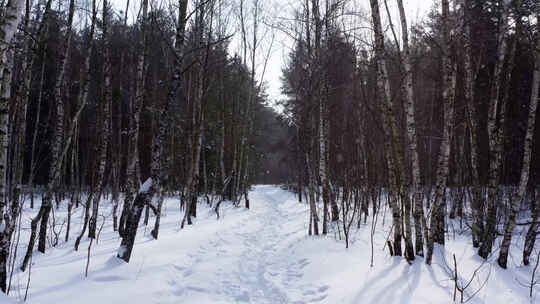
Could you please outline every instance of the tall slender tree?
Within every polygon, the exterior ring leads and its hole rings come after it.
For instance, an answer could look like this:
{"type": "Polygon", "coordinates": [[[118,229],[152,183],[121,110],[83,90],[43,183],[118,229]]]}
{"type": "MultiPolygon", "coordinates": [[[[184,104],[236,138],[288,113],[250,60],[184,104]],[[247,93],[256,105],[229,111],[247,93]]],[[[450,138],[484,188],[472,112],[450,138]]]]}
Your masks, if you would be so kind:
{"type": "Polygon", "coordinates": [[[37,225],[40,224],[38,244],[38,250],[43,253],[46,251],[46,244],[49,215],[52,208],[52,201],[55,189],[60,179],[63,159],[62,147],[64,138],[64,108],[65,102],[63,92],[71,45],[73,19],[75,8],[74,0],[70,0],[67,26],[65,36],[61,46],[60,56],[60,66],[56,77],[54,91],[54,96],[56,115],[54,123],[54,132],[53,143],[51,149],[51,158],[46,189],[42,199],[42,203],[39,212],[31,221],[31,235],[26,254],[21,269],[24,271],[32,254],[36,236],[37,236],[37,225]]]}
{"type": "Polygon", "coordinates": [[[451,57],[450,17],[449,0],[441,0],[442,14],[441,13],[442,30],[442,45],[441,49],[442,53],[443,83],[443,101],[444,115],[443,134],[438,161],[436,186],[434,202],[430,220],[429,236],[427,242],[427,248],[426,263],[431,264],[435,241],[436,242],[444,245],[444,220],[446,211],[445,194],[449,169],[450,146],[454,125],[454,98],[456,83],[456,69],[451,57]]]}
{"type": "Polygon", "coordinates": [[[489,141],[489,171],[487,208],[487,212],[485,230],[482,236],[482,241],[478,253],[482,258],[486,259],[491,252],[495,237],[496,221],[498,205],[500,194],[498,187],[502,163],[504,123],[505,118],[506,106],[501,100],[501,82],[504,62],[507,55],[507,46],[508,24],[510,5],[510,1],[501,1],[501,6],[500,18],[498,22],[497,45],[497,55],[493,72],[493,76],[491,80],[490,99],[488,114],[487,128],[489,141]]]}
{"type": "Polygon", "coordinates": [[[377,91],[378,97],[381,101],[383,128],[385,134],[384,145],[384,151],[388,169],[389,183],[390,190],[389,197],[389,203],[392,209],[394,237],[393,244],[393,254],[398,256],[402,254],[401,246],[402,236],[402,220],[401,216],[402,212],[395,195],[399,195],[398,191],[403,190],[403,187],[399,188],[397,180],[398,176],[396,166],[401,165],[396,163],[396,156],[400,152],[395,152],[395,146],[398,144],[396,120],[393,109],[388,72],[386,61],[386,53],[384,43],[384,36],[382,30],[381,20],[378,0],[370,0],[371,12],[375,38],[375,58],[377,66],[377,91]]]}
{"type": "Polygon", "coordinates": [[[18,210],[19,206],[12,206],[9,208],[5,193],[7,159],[8,139],[8,122],[9,104],[11,81],[11,55],[8,50],[20,22],[25,1],[23,0],[10,0],[2,4],[2,13],[0,16],[0,47],[0,79],[2,79],[0,90],[0,228],[0,268],[0,289],[6,293],[7,265],[11,235],[15,225],[16,218],[13,213],[13,210],[18,210]]]}
{"type": "Polygon", "coordinates": [[[135,100],[131,109],[131,113],[129,129],[129,147],[126,173],[127,177],[123,208],[120,219],[118,231],[121,237],[124,237],[124,233],[126,222],[130,215],[130,211],[132,207],[133,200],[136,193],[139,182],[140,167],[139,158],[139,148],[140,120],[141,112],[144,100],[144,96],[146,79],[144,70],[148,50],[147,46],[148,0],[143,0],[142,5],[141,34],[142,34],[141,44],[141,52],[137,58],[136,85],[135,100]]]}

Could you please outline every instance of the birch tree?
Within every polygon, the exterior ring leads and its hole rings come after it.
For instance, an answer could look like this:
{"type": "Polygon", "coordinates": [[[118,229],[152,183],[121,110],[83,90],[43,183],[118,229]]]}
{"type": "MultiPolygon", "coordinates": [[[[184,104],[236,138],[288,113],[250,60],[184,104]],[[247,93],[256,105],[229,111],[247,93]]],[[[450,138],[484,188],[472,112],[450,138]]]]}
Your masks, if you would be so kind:
{"type": "MultiPolygon", "coordinates": [[[[412,184],[414,212],[415,226],[415,244],[416,254],[420,256],[424,256],[423,243],[423,230],[422,223],[425,221],[422,200],[422,194],[420,188],[420,169],[418,152],[417,147],[417,138],[414,103],[413,80],[413,74],[411,64],[411,53],[409,45],[408,29],[405,11],[402,0],[397,0],[399,10],[402,36],[402,45],[403,49],[402,56],[403,74],[402,90],[405,98],[406,106],[405,105],[408,142],[408,147],[411,155],[412,169],[412,184]]],[[[409,217],[411,206],[407,198],[404,207],[405,234],[412,244],[412,234],[410,230],[410,217],[409,217]]]]}
{"type": "MultiPolygon", "coordinates": [[[[163,148],[166,131],[166,122],[162,122],[159,127],[156,138],[153,143],[152,151],[151,177],[146,180],[141,186],[133,202],[127,215],[124,234],[123,233],[121,244],[118,250],[117,257],[129,263],[135,240],[142,211],[145,206],[151,206],[151,200],[155,193],[159,190],[160,184],[162,182],[160,170],[164,167],[160,166],[160,159],[163,155],[163,148]]],[[[175,52],[181,52],[184,39],[184,33],[187,20],[187,13],[188,0],[179,0],[176,34],[175,52]]],[[[167,98],[167,103],[175,100],[180,84],[182,66],[181,57],[175,56],[174,66],[172,79],[167,98]]],[[[167,120],[167,112],[168,108],[164,106],[159,117],[163,121],[167,120]]],[[[159,227],[159,221],[157,221],[152,233],[155,239],[158,237],[159,227]]],[[[143,11],[146,10],[144,4],[143,11]]]]}
{"type": "MultiPolygon", "coordinates": [[[[199,191],[200,159],[203,138],[204,122],[204,117],[203,100],[206,89],[206,73],[208,49],[208,43],[204,44],[204,32],[205,26],[204,21],[207,11],[209,3],[199,2],[197,5],[197,10],[195,18],[196,29],[195,30],[195,46],[199,49],[195,56],[197,65],[193,76],[195,90],[192,100],[193,103],[191,117],[191,129],[189,151],[189,169],[186,183],[187,197],[186,209],[184,217],[181,224],[182,229],[186,223],[191,226],[192,222],[192,216],[196,218],[197,199],[199,191]]],[[[239,179],[240,174],[236,175],[239,179]]],[[[236,188],[238,190],[238,183],[236,188]]]]}
{"type": "Polygon", "coordinates": [[[8,114],[11,80],[11,75],[10,56],[13,56],[7,51],[20,23],[25,0],[11,0],[3,3],[0,18],[0,49],[0,77],[1,81],[0,94],[0,289],[6,293],[7,265],[10,244],[10,240],[15,224],[16,216],[13,212],[19,208],[18,206],[9,206],[5,194],[6,175],[8,140],[8,114]]]}
{"type": "MultiPolygon", "coordinates": [[[[152,235],[156,240],[158,237],[161,214],[161,206],[163,202],[164,189],[164,185],[167,179],[166,164],[166,156],[167,152],[165,148],[165,134],[168,128],[168,123],[170,119],[168,116],[169,106],[176,103],[179,95],[180,95],[182,70],[183,64],[182,60],[185,36],[185,30],[187,19],[187,10],[188,0],[179,0],[179,14],[176,26],[176,32],[174,50],[174,67],[168,89],[167,98],[160,114],[160,120],[159,133],[157,139],[157,145],[160,147],[156,147],[153,158],[159,158],[159,165],[160,163],[159,173],[155,173],[160,177],[159,182],[159,204],[154,227],[152,231],[152,235]]],[[[157,161],[153,162],[154,166],[157,166],[157,161]]],[[[157,168],[153,168],[153,170],[158,170],[157,168]]]]}
{"type": "MultiPolygon", "coordinates": [[[[523,251],[523,264],[527,266],[530,264],[530,256],[534,248],[536,240],[540,226],[540,187],[535,187],[536,195],[535,193],[536,200],[534,204],[533,213],[531,218],[532,222],[530,225],[526,235],[523,251]]],[[[538,70],[535,72],[538,73],[538,70]]]]}
{"type": "MultiPolygon", "coordinates": [[[[81,89],[78,96],[79,109],[76,115],[76,117],[81,115],[81,112],[85,107],[88,101],[88,97],[91,77],[90,62],[95,50],[94,35],[97,18],[97,13],[96,0],[92,0],[91,20],[89,34],[89,45],[84,60],[84,75],[80,76],[83,77],[81,89]]],[[[89,203],[85,210],[85,217],[82,231],[76,241],[75,249],[77,250],[77,246],[85,232],[89,219],[89,203]]],[[[66,234],[66,241],[69,237],[70,225],[71,209],[74,202],[71,200],[68,206],[68,220],[66,234]]],[[[77,135],[78,125],[78,120],[74,120],[71,127],[74,134],[70,134],[69,139],[77,135]]]]}
{"type": "Polygon", "coordinates": [[[142,9],[141,30],[142,34],[141,45],[142,50],[137,59],[136,84],[135,100],[132,108],[129,129],[128,160],[126,173],[127,177],[123,208],[120,219],[118,231],[120,236],[124,238],[124,232],[127,219],[129,218],[133,200],[136,193],[139,182],[140,165],[139,162],[139,146],[140,120],[141,110],[143,105],[146,79],[145,78],[145,65],[147,54],[147,38],[148,6],[148,0],[142,0],[142,9]]]}
{"type": "MultiPolygon", "coordinates": [[[[63,92],[65,78],[71,45],[72,29],[73,17],[75,9],[75,5],[74,0],[70,0],[66,33],[61,46],[60,59],[60,66],[56,78],[54,92],[54,97],[56,114],[54,126],[54,140],[51,149],[51,156],[48,180],[40,209],[37,215],[31,220],[31,232],[30,239],[25,257],[21,266],[21,270],[25,270],[33,251],[33,248],[37,234],[37,225],[40,224],[38,244],[38,250],[45,254],[49,215],[52,207],[52,200],[55,188],[60,178],[64,153],[62,153],[62,148],[64,136],[64,106],[65,102],[63,92]]],[[[63,150],[67,151],[66,145],[63,150]]]]}
{"type": "MultiPolygon", "coordinates": [[[[538,101],[539,79],[538,74],[540,63],[540,53],[537,49],[535,56],[533,83],[531,91],[531,98],[528,111],[528,115],[524,146],[524,150],[522,162],[522,166],[518,190],[512,198],[510,214],[504,229],[504,235],[499,254],[498,263],[502,268],[507,268],[507,259],[513,231],[516,224],[516,218],[520,208],[522,200],[526,191],[529,178],[530,166],[532,155],[532,144],[536,118],[536,113],[538,101]]],[[[540,43],[536,47],[540,49],[540,43]]]]}
{"type": "MultiPolygon", "coordinates": [[[[85,78],[82,87],[81,91],[79,93],[79,102],[81,105],[81,109],[87,103],[88,99],[89,90],[90,82],[90,67],[90,61],[95,50],[95,44],[93,40],[94,36],[97,19],[97,7],[96,0],[92,0],[92,7],[90,28],[89,35],[89,46],[88,51],[85,58],[84,64],[85,78]]],[[[83,226],[80,233],[75,242],[74,248],[77,250],[81,240],[85,233],[89,222],[90,214],[90,207],[93,196],[91,193],[86,201],[84,215],[83,226]]]]}
{"type": "Polygon", "coordinates": [[[449,17],[450,13],[448,0],[442,0],[442,13],[441,17],[442,27],[442,41],[441,45],[442,57],[443,79],[443,90],[444,126],[438,162],[435,195],[435,199],[430,220],[429,236],[427,242],[427,247],[426,264],[431,264],[434,247],[434,241],[444,245],[444,219],[446,206],[445,203],[445,193],[449,169],[450,143],[454,125],[454,92],[456,84],[456,75],[455,66],[451,59],[450,48],[451,41],[450,32],[450,22],[449,17]]]}
{"type": "Polygon", "coordinates": [[[370,0],[371,12],[375,38],[375,58],[377,65],[377,91],[379,99],[381,99],[382,107],[383,127],[385,135],[384,146],[386,161],[388,166],[390,191],[388,200],[392,210],[394,236],[393,245],[393,253],[398,256],[402,254],[401,245],[402,232],[401,219],[401,209],[395,198],[398,189],[396,179],[396,161],[394,151],[393,144],[397,144],[397,128],[393,111],[389,79],[385,56],[384,37],[380,17],[378,0],[370,0]]]}
{"type": "MultiPolygon", "coordinates": [[[[531,163],[533,139],[536,119],[536,115],[540,85],[540,7],[536,7],[537,28],[536,41],[533,45],[535,47],[534,52],[534,68],[528,112],[527,126],[525,135],[524,146],[520,179],[517,192],[512,198],[510,214],[504,228],[504,235],[499,254],[498,263],[502,268],[507,268],[507,260],[513,232],[516,224],[516,218],[520,209],[521,203],[526,192],[529,178],[531,163]]],[[[529,229],[533,232],[528,232],[526,237],[523,262],[526,266],[528,263],[528,255],[524,254],[528,251],[529,256],[532,241],[537,236],[531,237],[536,231],[538,225],[537,220],[538,216],[536,216],[533,221],[529,229]]],[[[540,209],[537,205],[536,210],[540,209]]]]}
{"type": "Polygon", "coordinates": [[[493,76],[491,81],[490,100],[488,114],[487,128],[489,141],[489,169],[488,192],[486,226],[478,253],[482,258],[486,259],[491,252],[495,236],[496,222],[498,203],[500,196],[498,185],[500,176],[503,147],[503,135],[506,106],[500,99],[501,81],[504,62],[507,54],[507,38],[509,11],[510,1],[502,1],[501,14],[498,26],[497,41],[497,56],[493,72],[493,76]]]}
{"type": "Polygon", "coordinates": [[[481,196],[479,170],[480,169],[477,140],[478,125],[477,118],[478,116],[474,101],[475,101],[475,80],[476,74],[474,70],[473,61],[470,20],[472,20],[471,9],[471,1],[465,0],[463,3],[463,15],[462,15],[464,27],[463,36],[463,43],[464,65],[465,75],[464,84],[465,88],[464,93],[466,105],[467,121],[467,125],[469,132],[470,159],[471,165],[472,199],[471,197],[472,225],[472,232],[471,230],[473,245],[475,248],[479,247],[481,238],[483,233],[483,200],[481,196]]]}
{"type": "Polygon", "coordinates": [[[88,237],[92,239],[96,239],[97,220],[99,213],[99,206],[102,194],[105,187],[105,170],[107,162],[107,155],[110,138],[110,107],[112,103],[111,68],[109,26],[110,19],[109,12],[110,8],[107,0],[103,0],[102,19],[103,67],[103,94],[101,102],[101,125],[99,146],[97,151],[99,156],[97,160],[98,166],[96,180],[95,193],[93,197],[92,208],[92,215],[89,220],[89,230],[88,237]]]}

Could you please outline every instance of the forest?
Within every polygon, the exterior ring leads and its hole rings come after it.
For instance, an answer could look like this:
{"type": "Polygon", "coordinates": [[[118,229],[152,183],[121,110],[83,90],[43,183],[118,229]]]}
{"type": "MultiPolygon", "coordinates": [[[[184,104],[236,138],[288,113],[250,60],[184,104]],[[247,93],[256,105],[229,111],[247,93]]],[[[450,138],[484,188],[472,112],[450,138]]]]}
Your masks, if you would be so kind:
{"type": "Polygon", "coordinates": [[[128,301],[130,290],[137,290],[135,303],[291,303],[536,303],[540,297],[540,190],[540,115],[536,115],[540,88],[540,2],[533,0],[305,0],[297,1],[227,0],[3,0],[0,4],[0,284],[0,303],[84,303],[128,301]],[[403,294],[383,293],[394,284],[401,286],[403,294]],[[276,54],[282,54],[280,73],[275,75],[276,54]],[[421,17],[413,11],[415,2],[426,11],[421,17]]]}

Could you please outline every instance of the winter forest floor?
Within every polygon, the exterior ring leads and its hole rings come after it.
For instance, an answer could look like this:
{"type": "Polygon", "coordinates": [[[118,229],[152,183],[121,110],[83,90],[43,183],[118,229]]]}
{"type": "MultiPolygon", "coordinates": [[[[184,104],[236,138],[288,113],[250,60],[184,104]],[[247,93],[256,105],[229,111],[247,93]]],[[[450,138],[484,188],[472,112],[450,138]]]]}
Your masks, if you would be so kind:
{"type": "MultiPolygon", "coordinates": [[[[84,239],[77,253],[73,248],[73,242],[80,229],[82,206],[75,213],[73,230],[70,241],[49,249],[46,254],[34,253],[27,303],[75,303],[79,304],[112,303],[148,304],[153,303],[404,303],[452,303],[454,288],[452,254],[456,255],[459,277],[463,285],[468,283],[474,271],[478,272],[465,292],[464,301],[474,294],[469,303],[539,303],[540,285],[536,286],[530,299],[527,285],[531,278],[532,267],[519,266],[521,245],[512,248],[508,270],[502,270],[496,264],[497,251],[485,263],[476,255],[468,233],[459,234],[459,221],[451,222],[446,247],[437,247],[432,266],[427,266],[420,257],[411,266],[402,257],[390,257],[387,248],[383,248],[391,226],[391,216],[389,211],[379,214],[374,240],[374,260],[371,268],[370,219],[353,233],[350,248],[345,250],[344,242],[339,240],[337,227],[333,227],[327,236],[311,237],[307,235],[308,205],[299,203],[293,194],[274,186],[255,186],[251,194],[251,209],[235,208],[223,203],[220,220],[216,220],[215,213],[201,201],[195,224],[179,231],[180,215],[177,197],[166,200],[166,215],[162,220],[159,240],[155,241],[150,235],[153,217],[148,227],[141,225],[130,264],[115,258],[120,240],[117,233],[113,232],[111,212],[105,207],[99,225],[105,219],[98,243],[91,246],[88,278],[84,276],[88,252],[88,240],[84,239]]],[[[12,281],[10,300],[0,295],[0,303],[23,301],[29,273],[15,272],[12,281]]],[[[26,248],[30,218],[39,208],[25,210],[17,260],[21,259],[26,248]]],[[[62,207],[55,212],[56,224],[61,223],[66,212],[62,207]]],[[[522,238],[516,237],[516,242],[522,242],[522,238]]]]}

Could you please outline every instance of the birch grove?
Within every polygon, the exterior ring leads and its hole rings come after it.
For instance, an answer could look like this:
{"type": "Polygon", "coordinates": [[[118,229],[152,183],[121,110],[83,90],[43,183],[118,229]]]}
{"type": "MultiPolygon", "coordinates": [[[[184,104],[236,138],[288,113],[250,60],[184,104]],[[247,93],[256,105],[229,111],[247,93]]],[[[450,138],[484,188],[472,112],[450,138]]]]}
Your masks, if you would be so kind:
{"type": "MultiPolygon", "coordinates": [[[[22,291],[22,275],[30,281],[33,266],[59,248],[74,248],[73,256],[87,255],[85,278],[92,273],[92,258],[100,253],[102,233],[114,233],[115,258],[124,264],[145,254],[143,243],[158,244],[170,241],[164,231],[173,226],[177,234],[200,232],[208,213],[221,224],[232,209],[260,216],[253,184],[275,184],[294,195],[303,210],[305,241],[335,239],[348,249],[359,246],[371,252],[370,268],[376,255],[392,256],[392,263],[423,264],[431,270],[441,267],[454,283],[455,293],[469,294],[462,271],[445,259],[454,255],[453,241],[465,239],[468,247],[462,249],[485,265],[532,273],[530,286],[534,287],[540,225],[540,125],[537,113],[540,85],[540,5],[531,0],[437,0],[422,18],[416,18],[407,0],[311,0],[287,2],[286,8],[261,0],[78,1],[72,0],[5,0],[0,5],[0,289],[8,294],[12,284],[22,291]],[[173,207],[174,225],[169,221],[173,207]],[[383,242],[374,238],[384,233],[383,242]]],[[[281,201],[272,206],[278,215],[281,201]]]]}
{"type": "MultiPolygon", "coordinates": [[[[354,3],[330,1],[322,5],[326,10],[320,10],[318,2],[305,2],[297,7],[297,21],[284,26],[284,31],[294,32],[295,46],[283,75],[286,110],[297,146],[293,155],[295,162],[302,162],[303,166],[290,168],[297,178],[296,189],[300,200],[305,192],[309,205],[309,219],[308,234],[312,234],[316,218],[327,216],[324,199],[324,179],[344,202],[343,209],[354,208],[348,200],[349,195],[373,205],[375,215],[387,206],[393,215],[384,249],[391,255],[403,255],[410,262],[425,255],[425,263],[431,264],[436,253],[443,249],[451,227],[455,232],[456,224],[471,235],[471,244],[482,258],[488,259],[501,234],[502,245],[499,253],[499,263],[504,269],[509,247],[514,246],[515,225],[530,226],[527,244],[519,243],[518,247],[530,250],[538,228],[534,195],[536,186],[535,136],[538,132],[532,106],[537,92],[530,58],[534,58],[538,30],[535,24],[537,7],[526,1],[437,1],[429,21],[411,26],[407,21],[408,14],[403,1],[381,1],[370,0],[369,30],[365,30],[366,21],[340,13],[354,11],[354,3]],[[318,38],[318,14],[329,9],[338,12],[334,30],[326,31],[318,38]],[[318,40],[331,44],[323,50],[333,64],[311,67],[316,60],[318,40]],[[319,83],[326,86],[325,105],[329,120],[324,122],[320,102],[313,97],[320,95],[319,83]],[[531,92],[518,95],[516,89],[518,72],[528,74],[525,85],[531,92]],[[372,193],[377,187],[383,192],[385,205],[379,207],[372,193]],[[519,50],[525,50],[529,63],[526,73],[518,59],[519,50]],[[321,181],[322,200],[318,209],[316,179],[317,167],[321,181]],[[521,172],[517,175],[515,157],[523,160],[521,172]],[[523,207],[532,211],[532,219],[523,218],[523,207]],[[356,116],[357,125],[348,125],[350,115],[356,116]],[[323,153],[329,156],[325,163],[319,162],[323,153]],[[505,205],[506,197],[512,197],[509,207],[505,205]],[[343,55],[347,50],[354,54],[350,58],[343,55]],[[525,128],[514,125],[526,121],[525,128]],[[333,134],[325,142],[322,138],[327,134],[333,134]],[[346,80],[334,86],[335,79],[346,80]],[[334,59],[343,57],[348,63],[334,59]],[[396,16],[400,19],[398,23],[391,19],[396,16]],[[326,134],[323,125],[330,126],[326,134]],[[313,143],[320,146],[314,150],[313,143]]],[[[319,18],[333,20],[330,14],[319,18]]],[[[524,254],[524,265],[531,254],[524,254]]]]}

